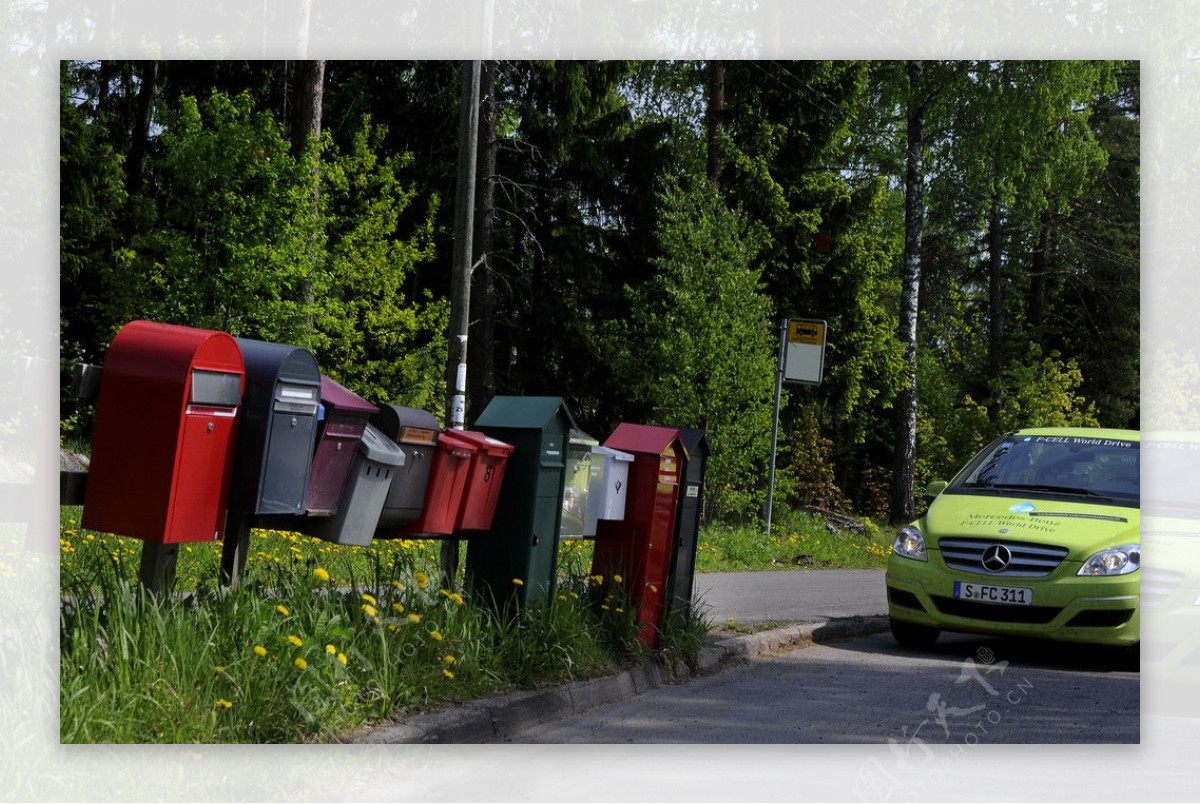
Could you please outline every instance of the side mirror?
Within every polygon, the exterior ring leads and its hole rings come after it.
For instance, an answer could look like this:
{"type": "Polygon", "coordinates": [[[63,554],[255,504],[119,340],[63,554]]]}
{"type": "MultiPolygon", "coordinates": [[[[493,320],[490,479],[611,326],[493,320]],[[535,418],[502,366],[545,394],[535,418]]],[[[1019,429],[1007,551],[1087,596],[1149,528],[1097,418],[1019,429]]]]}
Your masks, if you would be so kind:
{"type": "Polygon", "coordinates": [[[948,481],[932,481],[926,488],[922,496],[927,505],[931,504],[934,500],[948,485],[948,481]]]}

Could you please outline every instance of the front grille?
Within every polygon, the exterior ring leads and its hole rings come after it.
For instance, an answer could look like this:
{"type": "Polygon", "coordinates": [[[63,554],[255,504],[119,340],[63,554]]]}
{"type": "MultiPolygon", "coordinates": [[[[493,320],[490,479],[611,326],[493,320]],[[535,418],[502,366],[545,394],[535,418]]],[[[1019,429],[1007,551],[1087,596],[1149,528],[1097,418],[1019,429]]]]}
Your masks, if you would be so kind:
{"type": "Polygon", "coordinates": [[[1068,555],[1069,550],[1064,547],[1016,542],[1007,542],[988,539],[956,538],[945,538],[938,541],[944,563],[951,569],[995,576],[1022,577],[1043,577],[1054,571],[1068,555]],[[1011,558],[1004,570],[990,571],[984,567],[983,558],[986,551],[993,546],[1002,546],[1011,553],[1011,558]]]}
{"type": "Polygon", "coordinates": [[[1013,606],[989,604],[972,601],[966,601],[940,596],[932,596],[932,600],[939,611],[943,614],[993,622],[1001,622],[1031,624],[1045,624],[1050,622],[1061,612],[1061,608],[1041,606],[1013,606]]]}

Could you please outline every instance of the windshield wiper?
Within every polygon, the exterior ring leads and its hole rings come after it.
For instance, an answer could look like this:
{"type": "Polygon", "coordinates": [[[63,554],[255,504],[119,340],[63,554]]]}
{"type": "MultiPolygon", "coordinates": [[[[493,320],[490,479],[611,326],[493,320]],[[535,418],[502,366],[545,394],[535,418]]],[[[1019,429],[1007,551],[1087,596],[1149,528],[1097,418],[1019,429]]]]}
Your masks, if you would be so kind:
{"type": "Polygon", "coordinates": [[[987,488],[1009,490],[1032,491],[1051,493],[1056,493],[1069,494],[1083,496],[1104,496],[1088,489],[1077,487],[1071,487],[1048,484],[995,484],[987,488]]]}

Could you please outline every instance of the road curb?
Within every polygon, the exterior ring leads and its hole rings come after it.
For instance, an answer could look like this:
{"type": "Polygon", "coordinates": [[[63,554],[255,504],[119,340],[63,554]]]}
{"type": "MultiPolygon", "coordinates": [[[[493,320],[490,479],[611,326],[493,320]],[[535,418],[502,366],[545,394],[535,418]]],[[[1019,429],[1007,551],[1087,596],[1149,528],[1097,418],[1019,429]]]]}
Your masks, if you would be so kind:
{"type": "Polygon", "coordinates": [[[629,669],[610,676],[571,683],[545,690],[514,692],[470,702],[415,716],[404,722],[374,728],[353,738],[349,742],[372,744],[489,743],[501,741],[522,730],[569,716],[597,706],[629,700],[651,689],[683,682],[696,675],[713,673],[756,656],[762,656],[803,647],[810,644],[830,642],[888,630],[886,616],[859,616],[797,624],[721,640],[700,650],[695,670],[678,661],[668,666],[657,664],[629,669]]]}

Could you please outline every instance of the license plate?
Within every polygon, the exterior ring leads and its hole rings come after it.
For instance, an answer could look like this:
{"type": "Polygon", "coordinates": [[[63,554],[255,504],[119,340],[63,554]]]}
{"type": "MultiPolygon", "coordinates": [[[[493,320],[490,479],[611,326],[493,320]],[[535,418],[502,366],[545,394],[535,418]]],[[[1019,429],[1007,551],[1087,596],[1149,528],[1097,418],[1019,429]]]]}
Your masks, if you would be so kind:
{"type": "Polygon", "coordinates": [[[1000,586],[962,582],[956,581],[954,585],[953,598],[963,600],[1008,605],[1033,605],[1033,590],[1028,588],[1000,586]]]}

